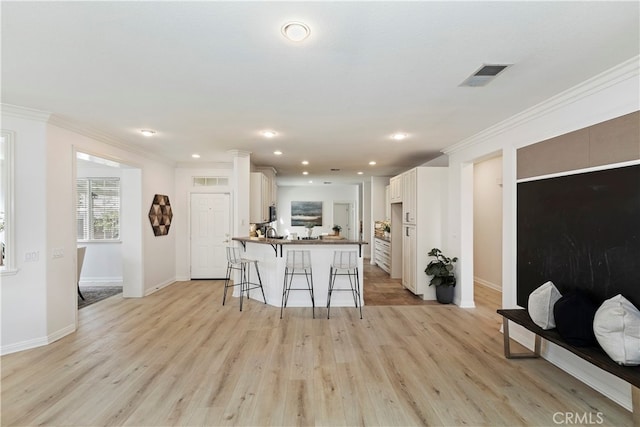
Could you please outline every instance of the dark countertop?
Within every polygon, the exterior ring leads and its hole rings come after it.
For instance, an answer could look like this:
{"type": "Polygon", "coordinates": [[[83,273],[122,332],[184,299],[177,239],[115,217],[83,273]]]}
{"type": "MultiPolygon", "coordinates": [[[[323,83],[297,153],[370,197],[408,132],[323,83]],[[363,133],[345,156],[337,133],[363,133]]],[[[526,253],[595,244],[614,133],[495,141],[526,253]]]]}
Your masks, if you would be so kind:
{"type": "Polygon", "coordinates": [[[303,239],[297,240],[277,239],[269,238],[247,237],[233,237],[232,240],[242,242],[247,242],[260,244],[281,245],[351,245],[355,244],[358,245],[368,244],[368,242],[359,240],[352,240],[331,238],[319,239],[303,239]]]}

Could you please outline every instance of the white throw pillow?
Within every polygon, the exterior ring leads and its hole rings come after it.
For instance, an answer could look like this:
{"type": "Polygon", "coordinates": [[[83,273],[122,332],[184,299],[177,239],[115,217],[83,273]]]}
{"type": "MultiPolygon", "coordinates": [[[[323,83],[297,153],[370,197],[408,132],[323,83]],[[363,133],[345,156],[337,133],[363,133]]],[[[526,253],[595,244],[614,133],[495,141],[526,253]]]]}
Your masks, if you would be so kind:
{"type": "Polygon", "coordinates": [[[596,312],[594,320],[594,333],[598,342],[605,352],[616,362],[623,365],[633,366],[640,365],[640,311],[629,301],[623,296],[619,294],[605,301],[596,312]]]}
{"type": "Polygon", "coordinates": [[[558,290],[552,282],[548,281],[536,289],[529,295],[528,304],[528,311],[531,318],[539,327],[546,330],[556,328],[553,310],[554,305],[562,296],[558,290]]]}

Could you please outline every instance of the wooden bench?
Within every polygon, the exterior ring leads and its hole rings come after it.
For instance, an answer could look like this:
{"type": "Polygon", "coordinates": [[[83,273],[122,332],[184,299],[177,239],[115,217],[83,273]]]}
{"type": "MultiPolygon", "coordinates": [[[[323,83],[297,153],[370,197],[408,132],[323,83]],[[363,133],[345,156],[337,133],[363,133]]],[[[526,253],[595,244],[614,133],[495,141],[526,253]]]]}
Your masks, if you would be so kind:
{"type": "Polygon", "coordinates": [[[525,309],[498,309],[497,313],[503,316],[503,328],[504,350],[505,358],[534,358],[540,356],[541,337],[567,350],[581,358],[606,371],[626,381],[631,384],[632,394],[633,418],[634,425],[640,426],[640,366],[622,366],[613,361],[599,346],[585,347],[575,347],[566,343],[555,329],[545,330],[535,324],[525,309]],[[535,334],[534,351],[527,353],[512,353],[510,348],[509,327],[509,320],[527,329],[535,334]]]}

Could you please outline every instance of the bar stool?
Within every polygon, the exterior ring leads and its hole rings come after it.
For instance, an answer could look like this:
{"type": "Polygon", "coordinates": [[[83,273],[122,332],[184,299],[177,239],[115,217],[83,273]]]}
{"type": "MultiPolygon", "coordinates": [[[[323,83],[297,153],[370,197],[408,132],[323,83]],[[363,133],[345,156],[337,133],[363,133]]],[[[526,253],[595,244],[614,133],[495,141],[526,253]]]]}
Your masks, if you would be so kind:
{"type": "Polygon", "coordinates": [[[228,263],[227,268],[227,274],[225,279],[225,283],[223,299],[223,305],[225,305],[226,297],[228,288],[238,286],[240,286],[240,311],[242,311],[244,293],[246,292],[248,298],[250,298],[250,290],[259,288],[262,292],[264,302],[266,305],[266,300],[258,267],[258,261],[256,260],[246,259],[241,257],[240,248],[234,247],[227,247],[226,250],[228,263]],[[258,280],[258,283],[252,283],[250,280],[250,270],[251,264],[254,264],[258,280]],[[240,282],[231,284],[231,273],[233,270],[240,271],[240,282]]]}
{"type": "Polygon", "coordinates": [[[350,291],[353,296],[356,308],[360,308],[360,317],[362,320],[362,310],[360,302],[360,287],[358,265],[358,251],[335,251],[332,263],[330,267],[329,286],[327,300],[327,319],[330,315],[330,308],[331,298],[334,291],[350,291]],[[335,288],[336,276],[347,276],[349,280],[350,288],[335,288]]]}
{"type": "Polygon", "coordinates": [[[281,314],[280,318],[282,319],[283,311],[287,304],[289,296],[290,290],[308,290],[310,294],[312,305],[312,315],[315,319],[315,305],[313,285],[313,280],[310,256],[310,250],[289,250],[287,253],[285,268],[281,309],[281,314]],[[293,277],[297,275],[304,275],[307,283],[307,288],[292,288],[293,277]]]}

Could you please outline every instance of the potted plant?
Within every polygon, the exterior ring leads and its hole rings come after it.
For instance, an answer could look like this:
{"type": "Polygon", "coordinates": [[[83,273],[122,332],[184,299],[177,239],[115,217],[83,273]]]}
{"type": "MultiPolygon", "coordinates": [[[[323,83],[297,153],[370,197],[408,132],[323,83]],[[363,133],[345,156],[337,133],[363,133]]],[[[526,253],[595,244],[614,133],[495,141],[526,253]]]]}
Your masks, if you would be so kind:
{"type": "Polygon", "coordinates": [[[437,248],[433,248],[427,255],[436,258],[430,262],[424,272],[429,276],[432,276],[429,285],[436,286],[436,295],[438,302],[448,304],[453,301],[454,289],[456,283],[456,279],[454,275],[454,263],[459,259],[456,257],[450,258],[444,255],[441,250],[437,248]]]}
{"type": "Polygon", "coordinates": [[[313,231],[314,225],[314,223],[310,222],[309,222],[305,224],[305,227],[307,231],[307,238],[310,239],[311,239],[313,231]]]}
{"type": "Polygon", "coordinates": [[[335,236],[339,236],[342,228],[340,225],[334,225],[332,228],[333,231],[335,236]]]}
{"type": "Polygon", "coordinates": [[[386,221],[385,220],[383,228],[384,236],[388,239],[390,236],[391,229],[390,224],[390,222],[386,221]]]}

